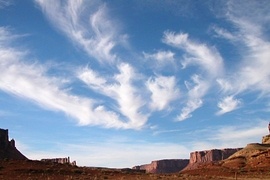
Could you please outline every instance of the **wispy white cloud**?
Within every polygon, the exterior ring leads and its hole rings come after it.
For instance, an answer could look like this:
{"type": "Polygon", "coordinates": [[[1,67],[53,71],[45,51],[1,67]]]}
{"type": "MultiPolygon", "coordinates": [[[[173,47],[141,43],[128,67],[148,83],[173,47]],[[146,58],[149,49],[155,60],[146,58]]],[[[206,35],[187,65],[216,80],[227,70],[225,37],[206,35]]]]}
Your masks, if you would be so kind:
{"type": "Polygon", "coordinates": [[[245,60],[241,69],[240,68],[239,78],[236,79],[237,81],[238,86],[237,86],[240,92],[248,89],[249,90],[254,90],[269,94],[270,92],[269,90],[270,86],[268,82],[270,81],[270,71],[268,67],[270,66],[269,58],[270,56],[270,43],[258,38],[254,37],[249,37],[249,38],[246,43],[250,48],[250,51],[245,60]]]}
{"type": "Polygon", "coordinates": [[[9,6],[13,4],[13,0],[0,0],[0,9],[5,8],[3,7],[9,6]]]}
{"type": "Polygon", "coordinates": [[[246,121],[240,124],[236,125],[213,126],[208,129],[204,132],[199,132],[199,134],[195,133],[197,132],[192,132],[194,137],[199,136],[201,140],[191,140],[185,145],[189,146],[192,150],[196,151],[201,150],[205,150],[221,148],[222,149],[226,147],[227,148],[236,148],[245,147],[247,144],[252,143],[261,143],[261,137],[269,133],[267,128],[269,120],[266,120],[254,119],[251,121],[246,121]]]}
{"type": "Polygon", "coordinates": [[[187,53],[187,55],[185,59],[182,63],[185,68],[188,64],[198,65],[205,70],[206,70],[209,77],[215,78],[223,73],[223,60],[217,49],[214,47],[208,47],[208,46],[204,44],[200,44],[192,41],[188,39],[188,34],[181,33],[177,34],[174,32],[169,31],[165,31],[164,33],[163,42],[171,46],[182,49],[183,50],[187,53]]]}
{"type": "Polygon", "coordinates": [[[181,114],[177,116],[176,120],[178,121],[182,121],[193,116],[192,115],[191,113],[202,106],[203,102],[201,99],[190,99],[186,104],[186,106],[181,110],[181,114]]]}
{"type": "Polygon", "coordinates": [[[171,130],[158,130],[153,133],[154,136],[157,135],[165,133],[172,133],[182,131],[179,129],[173,129],[171,130]]]}
{"type": "Polygon", "coordinates": [[[33,64],[25,64],[24,62],[20,62],[21,53],[13,49],[5,49],[1,48],[0,50],[1,62],[0,60],[1,75],[0,88],[4,91],[15,95],[24,98],[29,99],[42,106],[49,109],[53,110],[62,111],[73,117],[78,119],[80,123],[84,124],[88,122],[87,116],[90,116],[88,108],[92,107],[92,102],[86,99],[80,99],[74,96],[69,95],[56,84],[58,82],[55,82],[48,77],[44,76],[45,71],[46,71],[44,67],[33,64]]]}
{"type": "Polygon", "coordinates": [[[199,44],[190,40],[188,37],[188,34],[181,33],[177,34],[169,31],[164,32],[163,42],[171,46],[181,49],[186,53],[182,62],[184,69],[188,65],[199,65],[197,66],[207,73],[201,73],[205,75],[193,75],[192,80],[194,85],[192,85],[186,81],[185,81],[188,91],[188,98],[186,106],[182,110],[181,114],[177,118],[177,120],[181,121],[188,118],[192,117],[191,113],[197,109],[197,108],[201,107],[203,103],[202,98],[207,92],[210,87],[213,80],[219,76],[223,75],[223,60],[217,49],[214,47],[209,47],[204,44],[199,44]],[[203,79],[202,76],[206,76],[203,79]]]}
{"type": "Polygon", "coordinates": [[[187,81],[185,83],[188,90],[188,100],[185,107],[182,110],[180,115],[178,115],[177,120],[180,121],[184,120],[188,118],[192,117],[192,112],[202,106],[203,103],[202,98],[205,95],[209,88],[209,83],[203,80],[197,75],[193,75],[192,78],[192,83],[191,83],[187,81]]]}
{"type": "MultiPolygon", "coordinates": [[[[270,55],[270,43],[267,39],[267,34],[264,33],[264,29],[267,24],[270,20],[270,14],[265,5],[255,2],[247,1],[244,6],[251,7],[248,9],[244,8],[242,5],[237,2],[233,1],[228,1],[228,9],[225,16],[235,27],[233,32],[228,32],[224,28],[223,35],[227,36],[229,34],[233,35],[227,38],[231,38],[236,42],[238,46],[245,47],[241,49],[241,60],[234,71],[229,73],[231,74],[225,78],[221,78],[217,80],[225,94],[235,94],[233,95],[241,94],[244,92],[259,92],[258,97],[269,97],[270,93],[270,86],[268,82],[270,81],[270,71],[269,69],[270,63],[269,59],[270,55]]],[[[238,104],[235,100],[235,105],[238,104]]],[[[219,31],[221,35],[223,33],[219,31]]],[[[220,112],[226,112],[221,110],[220,112]]]]}
{"type": "MultiPolygon", "coordinates": [[[[77,120],[80,125],[100,125],[105,127],[122,128],[140,128],[147,121],[147,117],[138,112],[139,107],[141,107],[141,100],[133,94],[133,88],[130,84],[130,78],[133,76],[131,67],[127,65],[121,65],[119,68],[121,73],[115,77],[118,81],[120,85],[110,86],[108,88],[112,96],[116,97],[121,107],[121,112],[132,119],[128,122],[123,121],[119,118],[119,114],[112,111],[108,111],[104,106],[99,104],[95,100],[72,95],[68,90],[63,89],[64,85],[61,77],[51,77],[47,75],[47,67],[37,63],[32,64],[24,62],[27,57],[27,52],[22,52],[8,46],[9,36],[10,33],[4,28],[0,28],[0,88],[1,90],[14,95],[34,102],[42,107],[50,110],[63,112],[67,115],[77,120]]],[[[103,79],[93,78],[87,81],[94,80],[96,86],[106,82],[103,79]]],[[[94,72],[87,72],[93,76],[94,72]]],[[[10,36],[11,40],[15,36],[10,36]]]]}
{"type": "Polygon", "coordinates": [[[140,93],[135,85],[133,85],[133,81],[140,75],[137,75],[131,65],[123,63],[118,66],[119,74],[115,74],[112,78],[107,77],[109,80],[107,84],[105,78],[100,76],[92,70],[88,68],[83,71],[78,73],[78,77],[89,86],[93,90],[115,100],[118,105],[118,110],[120,113],[128,118],[128,122],[127,126],[130,126],[139,128],[143,126],[147,120],[149,115],[141,113],[142,107],[147,103],[141,99],[140,93]]]}
{"type": "Polygon", "coordinates": [[[217,35],[215,36],[217,37],[224,38],[231,41],[234,41],[238,40],[238,37],[231,33],[225,29],[221,28],[217,26],[213,26],[212,28],[217,35]]]}
{"type": "Polygon", "coordinates": [[[157,62],[170,61],[174,61],[174,55],[176,54],[170,51],[158,51],[157,53],[151,54],[150,54],[143,52],[143,54],[146,59],[151,59],[159,61],[157,62]]]}
{"type": "Polygon", "coordinates": [[[220,86],[222,91],[224,92],[228,92],[233,91],[234,88],[230,81],[222,78],[220,78],[216,80],[217,82],[220,86]]]}
{"type": "Polygon", "coordinates": [[[150,106],[153,110],[157,109],[158,110],[162,110],[168,107],[169,103],[172,101],[177,99],[180,95],[180,91],[176,86],[176,78],[173,76],[168,77],[164,76],[158,76],[155,78],[149,78],[146,84],[147,88],[149,89],[152,94],[151,95],[151,101],[150,106]]]}
{"type": "Polygon", "coordinates": [[[83,48],[87,53],[101,63],[111,63],[115,61],[116,55],[112,53],[112,49],[116,46],[117,42],[116,38],[117,34],[117,30],[115,25],[112,21],[107,14],[108,12],[106,5],[99,5],[96,0],[96,3],[83,0],[76,1],[70,0],[64,2],[57,0],[34,0],[41,8],[43,12],[56,28],[60,29],[69,38],[76,44],[83,48]],[[87,18],[90,21],[86,21],[87,18]],[[90,5],[91,9],[88,8],[90,5]]]}
{"type": "Polygon", "coordinates": [[[241,125],[230,126],[226,126],[219,128],[218,127],[214,133],[216,135],[210,136],[208,138],[209,140],[214,142],[218,142],[219,146],[222,147],[244,147],[249,143],[261,143],[261,140],[264,135],[268,134],[268,128],[267,128],[269,120],[265,120],[255,119],[254,121],[242,123],[241,125]]]}
{"type": "Polygon", "coordinates": [[[239,108],[239,106],[241,103],[241,101],[237,99],[233,99],[235,98],[232,96],[226,96],[228,97],[223,97],[225,98],[221,99],[220,103],[219,101],[217,106],[221,109],[221,110],[216,113],[217,115],[221,115],[232,111],[238,108],[239,108]]]}
{"type": "Polygon", "coordinates": [[[102,77],[99,76],[96,72],[89,68],[85,68],[83,69],[81,70],[83,71],[80,71],[79,75],[78,75],[80,79],[84,81],[85,82],[87,82],[88,86],[89,86],[94,89],[97,89],[98,90],[100,86],[104,85],[106,83],[106,79],[102,77]]]}

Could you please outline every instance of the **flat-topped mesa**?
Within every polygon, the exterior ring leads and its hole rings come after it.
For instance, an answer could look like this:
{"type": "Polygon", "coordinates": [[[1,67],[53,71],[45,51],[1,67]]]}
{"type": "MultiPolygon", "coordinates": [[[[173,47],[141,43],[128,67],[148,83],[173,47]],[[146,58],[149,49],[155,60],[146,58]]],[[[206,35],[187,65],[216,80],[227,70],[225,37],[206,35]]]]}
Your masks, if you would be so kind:
{"type": "Polygon", "coordinates": [[[27,159],[15,146],[15,140],[13,139],[9,141],[8,130],[9,129],[1,129],[0,127],[0,159],[13,159],[18,160],[23,159],[27,159]]]}
{"type": "Polygon", "coordinates": [[[262,144],[270,144],[270,133],[269,135],[263,136],[262,139],[262,144]]]}
{"type": "Polygon", "coordinates": [[[228,148],[226,149],[214,149],[210,150],[200,151],[191,152],[190,155],[190,159],[189,163],[186,168],[183,169],[183,171],[186,170],[196,169],[199,165],[204,164],[211,163],[226,159],[233,154],[238,151],[242,149],[243,148],[228,148]]]}
{"type": "Polygon", "coordinates": [[[41,159],[41,161],[47,162],[51,162],[63,164],[69,164],[75,166],[76,166],[76,161],[70,162],[70,157],[65,158],[67,157],[63,158],[55,158],[45,159],[41,159]]]}
{"type": "Polygon", "coordinates": [[[139,170],[145,170],[146,173],[153,173],[157,174],[168,173],[173,173],[181,171],[182,169],[186,167],[189,162],[189,160],[187,159],[164,159],[166,160],[162,160],[152,161],[151,164],[147,164],[133,167],[132,169],[139,170]]]}

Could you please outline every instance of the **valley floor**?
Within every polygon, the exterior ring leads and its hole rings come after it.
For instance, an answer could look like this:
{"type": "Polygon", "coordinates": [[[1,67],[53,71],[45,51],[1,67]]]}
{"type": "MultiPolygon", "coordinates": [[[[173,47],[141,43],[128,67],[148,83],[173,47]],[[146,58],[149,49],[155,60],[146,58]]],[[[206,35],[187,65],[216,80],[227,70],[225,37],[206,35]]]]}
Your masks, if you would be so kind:
{"type": "MultiPolygon", "coordinates": [[[[205,180],[212,179],[218,180],[235,179],[235,173],[228,169],[215,169],[214,167],[209,169],[201,169],[194,171],[189,171],[184,173],[164,174],[154,174],[144,173],[139,171],[135,171],[130,169],[116,169],[104,168],[86,167],[82,167],[72,166],[68,164],[62,164],[46,162],[27,160],[9,160],[0,160],[0,179],[11,180],[31,179],[32,180],[56,180],[60,179],[71,180],[98,180],[102,179],[125,180],[152,180],[156,179],[173,180],[198,180],[196,179],[205,180]]],[[[238,172],[237,177],[238,180],[247,179],[253,180],[262,179],[270,179],[269,169],[261,169],[257,171],[250,171],[250,172],[243,170],[238,172]]]]}

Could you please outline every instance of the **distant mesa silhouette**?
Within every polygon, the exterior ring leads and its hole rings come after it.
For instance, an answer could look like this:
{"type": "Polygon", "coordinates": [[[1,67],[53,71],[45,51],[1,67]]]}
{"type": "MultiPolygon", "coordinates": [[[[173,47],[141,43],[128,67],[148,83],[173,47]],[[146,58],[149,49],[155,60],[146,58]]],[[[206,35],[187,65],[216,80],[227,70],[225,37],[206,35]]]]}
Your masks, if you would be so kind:
{"type": "Polygon", "coordinates": [[[63,158],[53,158],[45,159],[41,159],[41,161],[48,162],[58,163],[63,164],[69,164],[73,166],[76,166],[76,161],[70,162],[70,157],[67,157],[63,158]]]}

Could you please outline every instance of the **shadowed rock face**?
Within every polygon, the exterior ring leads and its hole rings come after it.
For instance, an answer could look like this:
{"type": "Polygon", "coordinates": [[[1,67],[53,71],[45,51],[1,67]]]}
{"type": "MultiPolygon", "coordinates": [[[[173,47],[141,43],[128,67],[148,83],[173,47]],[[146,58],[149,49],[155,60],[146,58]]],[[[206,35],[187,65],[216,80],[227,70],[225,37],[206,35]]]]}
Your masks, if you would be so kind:
{"type": "Polygon", "coordinates": [[[13,140],[9,141],[8,132],[8,130],[2,129],[0,129],[0,159],[9,159],[20,160],[27,159],[15,146],[15,140],[11,139],[13,140]]]}
{"type": "Polygon", "coordinates": [[[141,170],[145,170],[148,173],[153,173],[157,174],[166,173],[172,173],[181,171],[182,169],[186,167],[189,162],[189,160],[185,159],[165,159],[167,160],[162,160],[152,161],[151,164],[147,164],[139,166],[136,166],[131,169],[141,170]]]}
{"type": "Polygon", "coordinates": [[[216,162],[218,161],[227,159],[230,156],[236,152],[242,149],[243,148],[229,148],[227,149],[217,149],[201,151],[191,152],[190,155],[190,159],[189,163],[187,167],[183,169],[183,171],[186,170],[196,169],[199,165],[204,164],[216,162]]]}

